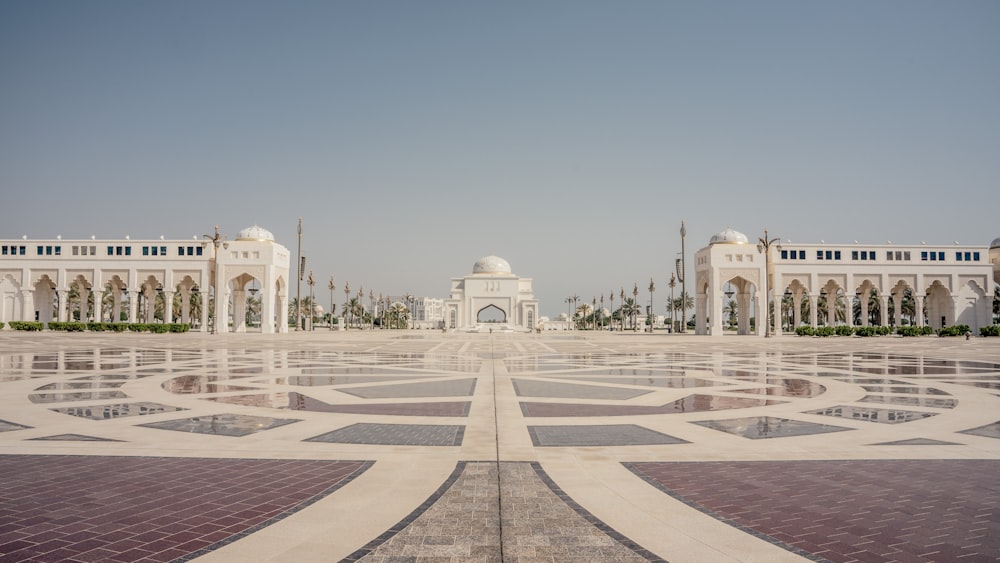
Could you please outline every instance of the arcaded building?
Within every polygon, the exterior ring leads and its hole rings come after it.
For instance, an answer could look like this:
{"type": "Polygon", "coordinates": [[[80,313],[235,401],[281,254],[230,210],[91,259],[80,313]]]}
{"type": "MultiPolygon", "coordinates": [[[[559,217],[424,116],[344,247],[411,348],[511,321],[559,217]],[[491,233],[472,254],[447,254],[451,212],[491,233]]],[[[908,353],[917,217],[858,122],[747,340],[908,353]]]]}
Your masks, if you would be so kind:
{"type": "Polygon", "coordinates": [[[789,329],[802,325],[901,325],[905,321],[920,326],[939,327],[966,324],[974,331],[992,323],[993,288],[1000,280],[1000,238],[987,246],[961,245],[825,244],[784,242],[772,244],[767,254],[744,234],[729,228],[712,237],[708,245],[695,253],[695,299],[696,333],[701,334],[722,334],[728,320],[735,320],[734,327],[739,334],[764,334],[764,323],[756,322],[751,330],[750,318],[765,319],[766,303],[777,303],[773,333],[780,334],[783,326],[789,329]]]}
{"type": "Polygon", "coordinates": [[[231,240],[216,231],[214,236],[189,239],[100,240],[90,239],[0,240],[0,321],[119,321],[124,317],[129,322],[179,322],[192,324],[196,330],[208,330],[245,332],[249,321],[265,333],[287,332],[288,285],[290,256],[288,249],[276,242],[272,234],[257,225],[242,230],[231,240]],[[179,301],[179,314],[174,314],[174,301],[179,301]],[[210,317],[227,321],[210,323],[210,317]],[[214,315],[210,315],[210,302],[214,307],[214,315]],[[248,315],[251,303],[255,311],[248,315]]]}
{"type": "Polygon", "coordinates": [[[445,322],[447,328],[467,331],[488,329],[511,330],[533,330],[538,322],[538,302],[534,297],[531,279],[520,277],[512,273],[510,264],[502,258],[495,256],[487,256],[475,262],[472,273],[459,278],[452,278],[449,298],[444,301],[445,322]]]}

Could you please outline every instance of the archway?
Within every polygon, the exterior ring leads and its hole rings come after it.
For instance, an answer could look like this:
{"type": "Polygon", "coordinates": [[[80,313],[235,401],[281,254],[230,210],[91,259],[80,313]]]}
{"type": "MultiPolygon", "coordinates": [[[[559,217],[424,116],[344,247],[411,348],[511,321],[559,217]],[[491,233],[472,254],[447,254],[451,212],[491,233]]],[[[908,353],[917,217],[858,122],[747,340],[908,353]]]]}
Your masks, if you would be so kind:
{"type": "Polygon", "coordinates": [[[477,323],[505,323],[507,316],[503,310],[496,306],[491,304],[479,310],[477,314],[477,323]]]}
{"type": "Polygon", "coordinates": [[[760,319],[756,318],[757,305],[756,300],[757,287],[753,282],[740,276],[735,276],[723,282],[721,288],[722,305],[719,310],[722,315],[723,324],[730,329],[735,329],[738,335],[748,335],[753,333],[760,319]]]}
{"type": "Polygon", "coordinates": [[[24,316],[24,299],[21,286],[12,275],[6,274],[0,282],[0,322],[8,323],[12,321],[22,320],[24,316]]]}

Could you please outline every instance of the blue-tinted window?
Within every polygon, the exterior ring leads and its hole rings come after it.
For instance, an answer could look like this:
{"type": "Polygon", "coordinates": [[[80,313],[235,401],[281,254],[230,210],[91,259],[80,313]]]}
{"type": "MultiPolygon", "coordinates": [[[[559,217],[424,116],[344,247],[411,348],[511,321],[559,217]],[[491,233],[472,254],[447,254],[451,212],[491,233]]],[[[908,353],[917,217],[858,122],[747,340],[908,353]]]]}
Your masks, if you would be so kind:
{"type": "Polygon", "coordinates": [[[162,256],[166,256],[167,254],[167,247],[165,246],[160,246],[160,255],[162,256]]]}
{"type": "Polygon", "coordinates": [[[44,247],[42,246],[38,246],[37,249],[37,254],[39,255],[43,255],[44,253],[44,247]]]}
{"type": "Polygon", "coordinates": [[[945,259],[945,252],[943,251],[939,252],[938,253],[938,260],[940,261],[944,261],[945,259]]]}
{"type": "Polygon", "coordinates": [[[781,253],[781,258],[783,259],[787,259],[788,257],[788,251],[786,250],[782,250],[781,253]]]}
{"type": "Polygon", "coordinates": [[[818,249],[816,253],[817,255],[817,260],[822,260],[823,258],[823,251],[819,250],[818,249]]]}
{"type": "Polygon", "coordinates": [[[980,262],[980,252],[973,252],[973,260],[978,262],[979,260],[980,262]]]}
{"type": "Polygon", "coordinates": [[[61,256],[61,246],[57,246],[53,249],[55,250],[55,255],[59,256],[60,254],[61,256]]]}
{"type": "Polygon", "coordinates": [[[148,256],[149,254],[149,247],[147,246],[143,246],[142,249],[142,255],[144,256],[148,256]]]}
{"type": "Polygon", "coordinates": [[[835,251],[834,254],[834,258],[837,260],[841,260],[841,251],[835,251]]]}
{"type": "Polygon", "coordinates": [[[23,256],[26,254],[26,246],[22,246],[21,245],[19,254],[23,256]]]}
{"type": "Polygon", "coordinates": [[[800,259],[804,260],[806,256],[805,257],[805,252],[804,250],[800,250],[799,253],[799,259],[800,259]]]}

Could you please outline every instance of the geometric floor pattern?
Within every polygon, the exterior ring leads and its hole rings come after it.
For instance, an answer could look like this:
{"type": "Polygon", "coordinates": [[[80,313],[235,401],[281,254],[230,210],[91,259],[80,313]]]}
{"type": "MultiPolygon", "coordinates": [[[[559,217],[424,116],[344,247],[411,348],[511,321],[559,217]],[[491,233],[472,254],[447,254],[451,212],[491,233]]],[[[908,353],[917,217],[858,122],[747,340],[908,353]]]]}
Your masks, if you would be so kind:
{"type": "Polygon", "coordinates": [[[729,524],[809,556],[836,561],[990,561],[1000,556],[1000,460],[883,460],[879,461],[814,461],[678,463],[660,462],[628,464],[631,470],[664,492],[729,524]]]}
{"type": "Polygon", "coordinates": [[[0,455],[0,496],[3,500],[0,552],[4,561],[167,561],[183,559],[244,537],[257,528],[286,517],[345,485],[368,468],[366,462],[208,459],[137,457],[0,455]]]}
{"type": "Polygon", "coordinates": [[[1000,537],[1000,339],[733,337],[628,333],[458,334],[408,330],[253,334],[23,333],[0,330],[0,561],[66,560],[333,561],[343,560],[554,561],[600,560],[739,561],[995,561],[1000,537]]]}

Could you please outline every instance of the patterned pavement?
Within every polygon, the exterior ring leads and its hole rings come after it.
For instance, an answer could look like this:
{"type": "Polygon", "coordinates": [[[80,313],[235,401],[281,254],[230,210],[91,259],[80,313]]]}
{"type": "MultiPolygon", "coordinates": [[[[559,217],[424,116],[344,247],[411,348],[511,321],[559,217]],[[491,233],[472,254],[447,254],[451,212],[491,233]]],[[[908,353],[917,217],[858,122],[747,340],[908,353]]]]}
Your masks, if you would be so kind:
{"type": "Polygon", "coordinates": [[[1000,340],[925,338],[756,338],[629,334],[449,335],[422,332],[184,335],[3,333],[0,339],[0,561],[188,560],[221,561],[581,561],[998,561],[1000,552],[1000,340]]]}

